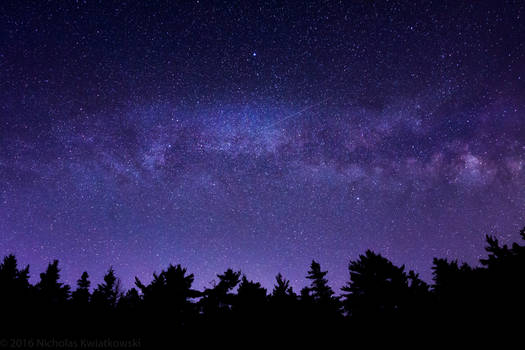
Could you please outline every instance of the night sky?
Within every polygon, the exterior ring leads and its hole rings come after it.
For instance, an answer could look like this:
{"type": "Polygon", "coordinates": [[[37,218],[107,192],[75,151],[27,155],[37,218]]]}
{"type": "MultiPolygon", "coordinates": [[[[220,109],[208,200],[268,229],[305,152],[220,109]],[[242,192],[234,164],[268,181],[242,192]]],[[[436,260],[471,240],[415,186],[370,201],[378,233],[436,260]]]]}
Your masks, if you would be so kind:
{"type": "Polygon", "coordinates": [[[432,257],[448,257],[473,264],[484,255],[484,235],[492,233],[505,243],[517,240],[525,219],[525,9],[524,1],[367,1],[361,0],[309,2],[297,1],[36,1],[0,1],[0,254],[15,253],[22,265],[30,264],[33,283],[52,259],[60,259],[63,280],[72,285],[86,269],[96,285],[111,265],[126,288],[132,287],[135,275],[145,282],[170,264],[183,264],[195,277],[195,288],[202,289],[230,266],[270,289],[279,271],[298,289],[308,283],[305,276],[312,258],[318,260],[336,291],[348,280],[348,262],[369,248],[431,280],[432,257]]]}

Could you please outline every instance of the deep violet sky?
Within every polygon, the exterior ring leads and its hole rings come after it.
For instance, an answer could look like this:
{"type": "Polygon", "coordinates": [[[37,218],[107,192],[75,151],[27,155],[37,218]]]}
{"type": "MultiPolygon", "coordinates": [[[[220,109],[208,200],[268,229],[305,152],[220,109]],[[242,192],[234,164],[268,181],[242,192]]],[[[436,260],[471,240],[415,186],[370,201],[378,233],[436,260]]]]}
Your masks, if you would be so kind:
{"type": "Polygon", "coordinates": [[[30,264],[33,282],[53,258],[60,259],[63,281],[73,285],[85,269],[96,285],[111,265],[128,289],[136,276],[147,282],[170,263],[184,265],[195,277],[195,287],[201,289],[230,266],[271,289],[275,275],[281,271],[297,290],[308,283],[305,276],[312,258],[318,260],[336,291],[348,280],[348,262],[369,248],[431,280],[432,257],[445,257],[475,264],[484,254],[484,234],[494,234],[506,243],[518,240],[518,230],[525,225],[525,4],[521,1],[323,1],[311,2],[295,1],[0,1],[0,254],[15,253],[22,265],[30,264]]]}

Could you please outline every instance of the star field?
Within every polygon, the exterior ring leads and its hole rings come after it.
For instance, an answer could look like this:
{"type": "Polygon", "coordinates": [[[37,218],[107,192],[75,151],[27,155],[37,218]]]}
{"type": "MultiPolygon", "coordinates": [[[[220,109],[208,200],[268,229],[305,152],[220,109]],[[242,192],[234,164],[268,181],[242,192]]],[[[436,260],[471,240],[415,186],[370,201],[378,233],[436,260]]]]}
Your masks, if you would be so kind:
{"type": "Polygon", "coordinates": [[[51,259],[60,258],[63,279],[72,285],[86,269],[97,283],[111,265],[128,289],[136,276],[145,282],[170,263],[183,264],[196,278],[196,288],[207,287],[217,274],[232,266],[270,289],[279,271],[298,289],[306,284],[305,275],[312,258],[321,263],[335,289],[348,280],[347,263],[369,248],[414,270],[430,281],[432,257],[445,257],[473,263],[484,254],[484,234],[495,234],[504,242],[514,241],[525,222],[525,84],[524,4],[519,1],[364,1],[295,3],[276,1],[255,2],[75,1],[4,1],[0,5],[0,253],[15,253],[22,264],[29,264],[34,279],[51,259]]]}

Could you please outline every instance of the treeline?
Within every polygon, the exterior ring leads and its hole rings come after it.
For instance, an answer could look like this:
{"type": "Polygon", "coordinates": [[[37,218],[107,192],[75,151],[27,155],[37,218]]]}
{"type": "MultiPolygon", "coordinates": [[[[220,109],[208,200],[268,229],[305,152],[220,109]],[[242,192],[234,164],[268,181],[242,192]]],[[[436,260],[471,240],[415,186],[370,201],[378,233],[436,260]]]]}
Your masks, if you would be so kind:
{"type": "MultiPolygon", "coordinates": [[[[229,269],[218,276],[218,283],[201,291],[192,288],[195,276],[179,265],[172,265],[154,276],[148,285],[136,278],[135,287],[123,292],[113,269],[109,269],[102,282],[92,289],[88,273],[84,272],[80,277],[74,290],[60,281],[59,261],[54,260],[40,276],[39,282],[33,285],[29,281],[29,266],[19,267],[15,255],[5,256],[0,266],[0,309],[5,324],[1,328],[3,336],[66,337],[73,339],[106,336],[119,338],[139,337],[143,344],[157,344],[183,339],[194,342],[199,340],[198,334],[222,334],[233,331],[243,334],[276,334],[282,332],[288,335],[299,333],[313,337],[330,334],[362,336],[369,330],[398,332],[404,329],[447,329],[452,332],[474,325],[493,328],[505,326],[508,320],[522,318],[525,304],[525,246],[515,243],[510,246],[502,245],[494,237],[486,236],[487,258],[481,259],[479,268],[436,257],[433,262],[433,280],[431,286],[421,280],[415,272],[405,270],[404,266],[397,266],[384,257],[369,250],[349,263],[349,280],[338,296],[330,286],[319,263],[312,261],[306,277],[311,284],[296,293],[282,275],[278,273],[273,289],[269,291],[239,272],[229,269]]],[[[525,240],[525,228],[520,233],[525,240]]]]}

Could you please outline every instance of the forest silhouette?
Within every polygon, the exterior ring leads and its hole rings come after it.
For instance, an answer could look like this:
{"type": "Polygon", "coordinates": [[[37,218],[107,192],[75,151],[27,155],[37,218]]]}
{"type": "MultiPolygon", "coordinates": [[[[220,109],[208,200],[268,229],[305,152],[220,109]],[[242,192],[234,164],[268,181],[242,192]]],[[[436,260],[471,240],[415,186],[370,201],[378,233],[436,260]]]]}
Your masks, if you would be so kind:
{"type": "MultiPolygon", "coordinates": [[[[525,246],[514,243],[510,246],[500,244],[496,238],[487,235],[485,249],[489,255],[476,267],[440,258],[433,259],[433,284],[427,284],[413,271],[406,271],[404,266],[397,266],[381,255],[369,250],[348,264],[349,279],[339,296],[332,289],[320,264],[313,260],[305,276],[311,283],[296,293],[281,274],[277,274],[273,290],[267,290],[238,271],[230,269],[218,275],[218,282],[202,291],[193,289],[194,276],[180,265],[172,265],[158,274],[147,285],[135,277],[135,287],[124,292],[113,269],[109,269],[100,284],[91,288],[88,271],[81,274],[74,289],[60,281],[59,260],[52,261],[34,286],[29,281],[29,266],[19,267],[15,255],[5,256],[0,266],[0,305],[3,322],[0,337],[14,339],[68,339],[63,347],[91,339],[134,339],[126,347],[146,347],[170,344],[196,344],[213,338],[232,345],[241,337],[263,340],[284,338],[317,341],[323,337],[357,339],[386,334],[409,339],[426,334],[435,338],[447,334],[466,334],[467,328],[488,333],[506,329],[522,317],[525,304],[525,246]]],[[[519,232],[525,241],[525,228],[519,232]]]]}

